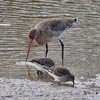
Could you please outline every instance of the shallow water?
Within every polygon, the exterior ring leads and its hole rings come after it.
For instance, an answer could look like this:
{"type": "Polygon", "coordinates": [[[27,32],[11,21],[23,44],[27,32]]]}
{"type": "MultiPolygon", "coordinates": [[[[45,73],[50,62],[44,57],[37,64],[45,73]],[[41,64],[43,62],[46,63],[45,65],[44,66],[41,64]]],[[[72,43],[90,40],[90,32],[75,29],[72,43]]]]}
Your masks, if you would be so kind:
{"type": "MultiPolygon", "coordinates": [[[[100,1],[98,0],[29,0],[0,0],[0,77],[21,78],[27,78],[27,74],[26,67],[24,66],[18,66],[17,67],[16,62],[20,61],[24,61],[26,56],[28,40],[28,33],[30,29],[31,28],[37,23],[47,18],[78,18],[78,22],[77,23],[73,25],[73,27],[69,29],[62,40],[64,42],[65,46],[65,56],[64,54],[65,60],[65,67],[66,67],[76,76],[82,76],[89,77],[93,76],[97,73],[100,73],[100,1]]],[[[48,57],[54,60],[57,65],[57,66],[61,66],[61,51],[60,44],[57,40],[53,42],[49,43],[49,52],[48,57]]],[[[29,60],[33,58],[44,57],[45,53],[45,46],[40,46],[42,47],[32,48],[32,49],[30,53],[29,60]]],[[[34,68],[30,68],[30,70],[34,78],[35,72],[36,72],[34,68]]]]}

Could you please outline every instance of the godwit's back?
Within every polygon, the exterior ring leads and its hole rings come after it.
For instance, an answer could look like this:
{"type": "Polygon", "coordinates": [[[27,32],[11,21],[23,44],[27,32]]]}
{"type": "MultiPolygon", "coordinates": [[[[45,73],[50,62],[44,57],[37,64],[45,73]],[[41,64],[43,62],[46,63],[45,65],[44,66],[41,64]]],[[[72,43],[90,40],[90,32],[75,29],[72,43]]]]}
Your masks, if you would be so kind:
{"type": "Polygon", "coordinates": [[[55,40],[59,38],[64,34],[62,33],[65,33],[67,29],[71,27],[74,22],[76,22],[76,19],[72,19],[74,20],[70,19],[69,20],[67,19],[48,19],[50,20],[46,20],[41,22],[37,24],[34,28],[35,29],[39,31],[39,33],[36,39],[36,41],[40,44],[44,44],[50,41],[52,41],[52,39],[55,40]]]}

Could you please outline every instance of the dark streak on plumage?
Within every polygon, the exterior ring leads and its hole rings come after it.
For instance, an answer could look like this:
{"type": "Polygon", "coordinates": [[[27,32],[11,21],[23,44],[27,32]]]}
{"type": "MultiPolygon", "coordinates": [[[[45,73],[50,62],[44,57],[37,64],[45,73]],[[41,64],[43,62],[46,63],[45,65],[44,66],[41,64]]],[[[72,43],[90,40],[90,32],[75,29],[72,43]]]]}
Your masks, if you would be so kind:
{"type": "Polygon", "coordinates": [[[52,67],[55,66],[55,63],[53,62],[54,61],[48,58],[36,58],[38,59],[34,59],[30,61],[34,63],[35,62],[41,65],[44,65],[48,67],[52,67]]]}

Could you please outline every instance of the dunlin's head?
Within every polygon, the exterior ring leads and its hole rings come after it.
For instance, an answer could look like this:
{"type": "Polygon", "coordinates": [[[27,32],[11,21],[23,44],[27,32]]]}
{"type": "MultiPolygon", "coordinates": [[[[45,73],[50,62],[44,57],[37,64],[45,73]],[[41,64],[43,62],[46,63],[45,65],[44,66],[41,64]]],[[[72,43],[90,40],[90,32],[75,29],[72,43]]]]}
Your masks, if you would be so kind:
{"type": "Polygon", "coordinates": [[[74,83],[75,77],[75,76],[71,74],[70,75],[70,80],[68,80],[73,82],[73,87],[75,83],[75,81],[74,83]]]}

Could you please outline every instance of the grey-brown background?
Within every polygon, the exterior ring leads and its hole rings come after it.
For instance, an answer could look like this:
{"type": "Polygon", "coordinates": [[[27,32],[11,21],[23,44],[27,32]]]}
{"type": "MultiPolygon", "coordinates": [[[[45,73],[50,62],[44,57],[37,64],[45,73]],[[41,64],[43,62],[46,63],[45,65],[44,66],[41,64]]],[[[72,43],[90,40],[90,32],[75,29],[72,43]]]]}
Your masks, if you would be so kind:
{"type": "MultiPolygon", "coordinates": [[[[15,63],[18,61],[24,61],[26,56],[28,41],[28,33],[31,27],[32,27],[37,23],[47,18],[78,18],[78,22],[71,28],[69,29],[63,37],[62,41],[64,42],[65,46],[65,67],[66,67],[73,73],[77,76],[83,75],[87,77],[92,76],[96,75],[95,74],[100,72],[100,0],[0,0],[0,77],[19,78],[27,78],[27,74],[26,67],[24,66],[17,66],[15,63]]],[[[61,66],[61,51],[60,44],[58,41],[54,41],[50,43],[49,44],[49,52],[48,57],[54,60],[57,65],[57,66],[61,66]]],[[[45,53],[45,46],[35,48],[33,47],[30,53],[29,60],[33,58],[44,57],[45,53]]],[[[34,73],[33,68],[29,70],[32,70],[34,73]]]]}

